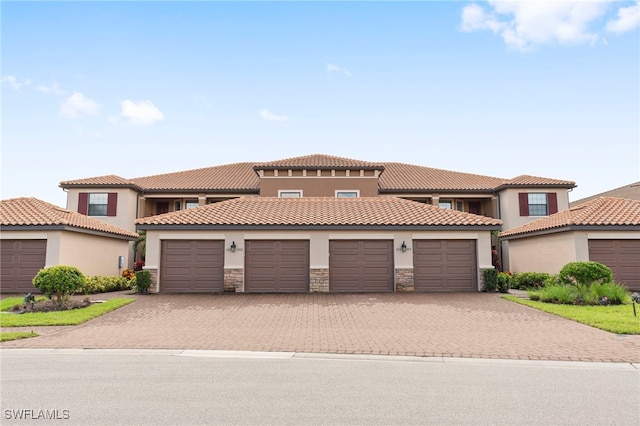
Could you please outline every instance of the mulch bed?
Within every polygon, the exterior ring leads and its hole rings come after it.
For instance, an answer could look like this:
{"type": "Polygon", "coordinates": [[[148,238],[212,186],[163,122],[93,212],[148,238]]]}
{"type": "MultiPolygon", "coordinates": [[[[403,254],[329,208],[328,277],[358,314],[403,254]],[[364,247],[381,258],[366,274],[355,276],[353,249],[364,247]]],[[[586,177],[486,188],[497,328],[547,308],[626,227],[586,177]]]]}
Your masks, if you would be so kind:
{"type": "Polygon", "coordinates": [[[45,300],[39,301],[33,304],[29,303],[16,305],[8,311],[15,313],[43,312],[62,311],[83,308],[90,306],[93,303],[86,297],[83,301],[74,300],[70,300],[59,303],[53,300],[45,300]]]}

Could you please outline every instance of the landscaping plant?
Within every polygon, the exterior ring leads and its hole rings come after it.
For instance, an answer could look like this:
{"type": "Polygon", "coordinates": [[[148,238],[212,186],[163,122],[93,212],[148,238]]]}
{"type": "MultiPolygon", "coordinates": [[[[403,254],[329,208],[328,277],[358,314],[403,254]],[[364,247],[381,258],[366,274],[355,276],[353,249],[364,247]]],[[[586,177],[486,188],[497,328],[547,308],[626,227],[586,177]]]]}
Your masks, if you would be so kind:
{"type": "Polygon", "coordinates": [[[513,282],[513,276],[508,273],[500,272],[498,273],[497,282],[497,290],[501,293],[508,293],[509,289],[512,288],[513,282]]]}
{"type": "Polygon", "coordinates": [[[135,291],[142,294],[147,293],[150,287],[151,283],[151,273],[148,271],[137,271],[135,275],[135,291]]]}
{"type": "Polygon", "coordinates": [[[497,269],[487,269],[483,271],[484,283],[484,292],[495,292],[498,286],[498,275],[499,273],[497,269]]]}
{"type": "Polygon", "coordinates": [[[81,287],[84,281],[84,276],[76,267],[60,265],[41,269],[32,281],[33,285],[37,288],[50,299],[55,295],[55,303],[61,305],[65,303],[71,295],[81,287]]]}
{"type": "Polygon", "coordinates": [[[513,284],[512,288],[516,288],[522,290],[535,289],[539,289],[552,282],[554,278],[554,276],[550,274],[542,272],[523,272],[525,273],[520,273],[513,276],[513,284]]]}

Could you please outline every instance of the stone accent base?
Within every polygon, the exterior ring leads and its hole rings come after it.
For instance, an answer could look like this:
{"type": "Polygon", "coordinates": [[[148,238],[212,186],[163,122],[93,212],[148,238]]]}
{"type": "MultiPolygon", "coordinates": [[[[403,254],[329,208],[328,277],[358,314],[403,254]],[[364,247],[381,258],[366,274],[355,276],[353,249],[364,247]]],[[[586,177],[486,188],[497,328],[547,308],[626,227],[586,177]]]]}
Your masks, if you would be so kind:
{"type": "Polygon", "coordinates": [[[484,272],[485,270],[492,269],[496,269],[492,267],[490,268],[480,268],[479,271],[479,290],[477,291],[485,291],[484,272]]]}
{"type": "Polygon", "coordinates": [[[395,269],[396,292],[414,292],[414,272],[413,268],[404,268],[402,269],[395,269]]]}
{"type": "Polygon", "coordinates": [[[158,293],[159,291],[158,276],[158,272],[157,268],[149,268],[143,267],[143,270],[149,271],[151,276],[151,283],[150,287],[148,291],[151,293],[158,293]]]}
{"type": "Polygon", "coordinates": [[[224,292],[243,292],[244,290],[243,286],[244,282],[244,269],[224,269],[224,292]]]}
{"type": "Polygon", "coordinates": [[[329,269],[310,269],[310,292],[329,292],[329,269]]]}

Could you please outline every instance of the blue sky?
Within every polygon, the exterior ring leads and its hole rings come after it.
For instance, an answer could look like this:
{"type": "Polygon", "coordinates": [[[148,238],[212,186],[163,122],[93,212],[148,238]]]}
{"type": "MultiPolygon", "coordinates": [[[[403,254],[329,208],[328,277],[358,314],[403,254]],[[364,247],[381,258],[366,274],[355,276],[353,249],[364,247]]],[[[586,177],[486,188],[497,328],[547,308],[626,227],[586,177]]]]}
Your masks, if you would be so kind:
{"type": "Polygon", "coordinates": [[[57,185],[63,180],[112,174],[130,178],[243,161],[263,161],[319,153],[374,161],[395,161],[506,178],[524,174],[573,180],[579,185],[570,196],[574,200],[640,180],[640,11],[637,1],[595,2],[301,2],[138,2],[1,2],[2,148],[2,199],[31,195],[64,207],[67,196],[57,185]]]}

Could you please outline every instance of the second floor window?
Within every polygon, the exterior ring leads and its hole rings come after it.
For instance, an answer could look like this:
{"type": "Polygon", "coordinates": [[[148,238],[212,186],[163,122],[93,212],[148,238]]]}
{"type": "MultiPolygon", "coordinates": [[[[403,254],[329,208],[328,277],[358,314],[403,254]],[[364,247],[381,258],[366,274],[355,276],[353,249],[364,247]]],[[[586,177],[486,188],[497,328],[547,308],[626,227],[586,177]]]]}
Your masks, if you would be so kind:
{"type": "Polygon", "coordinates": [[[359,191],[353,190],[338,190],[340,191],[336,191],[336,197],[339,198],[357,198],[359,195],[359,191]]]}
{"type": "Polygon", "coordinates": [[[108,208],[108,193],[90,193],[88,200],[88,209],[87,214],[90,216],[107,216],[108,208]]]}
{"type": "Polygon", "coordinates": [[[302,191],[296,190],[282,190],[278,191],[278,196],[282,198],[298,198],[302,197],[302,191]]]}

